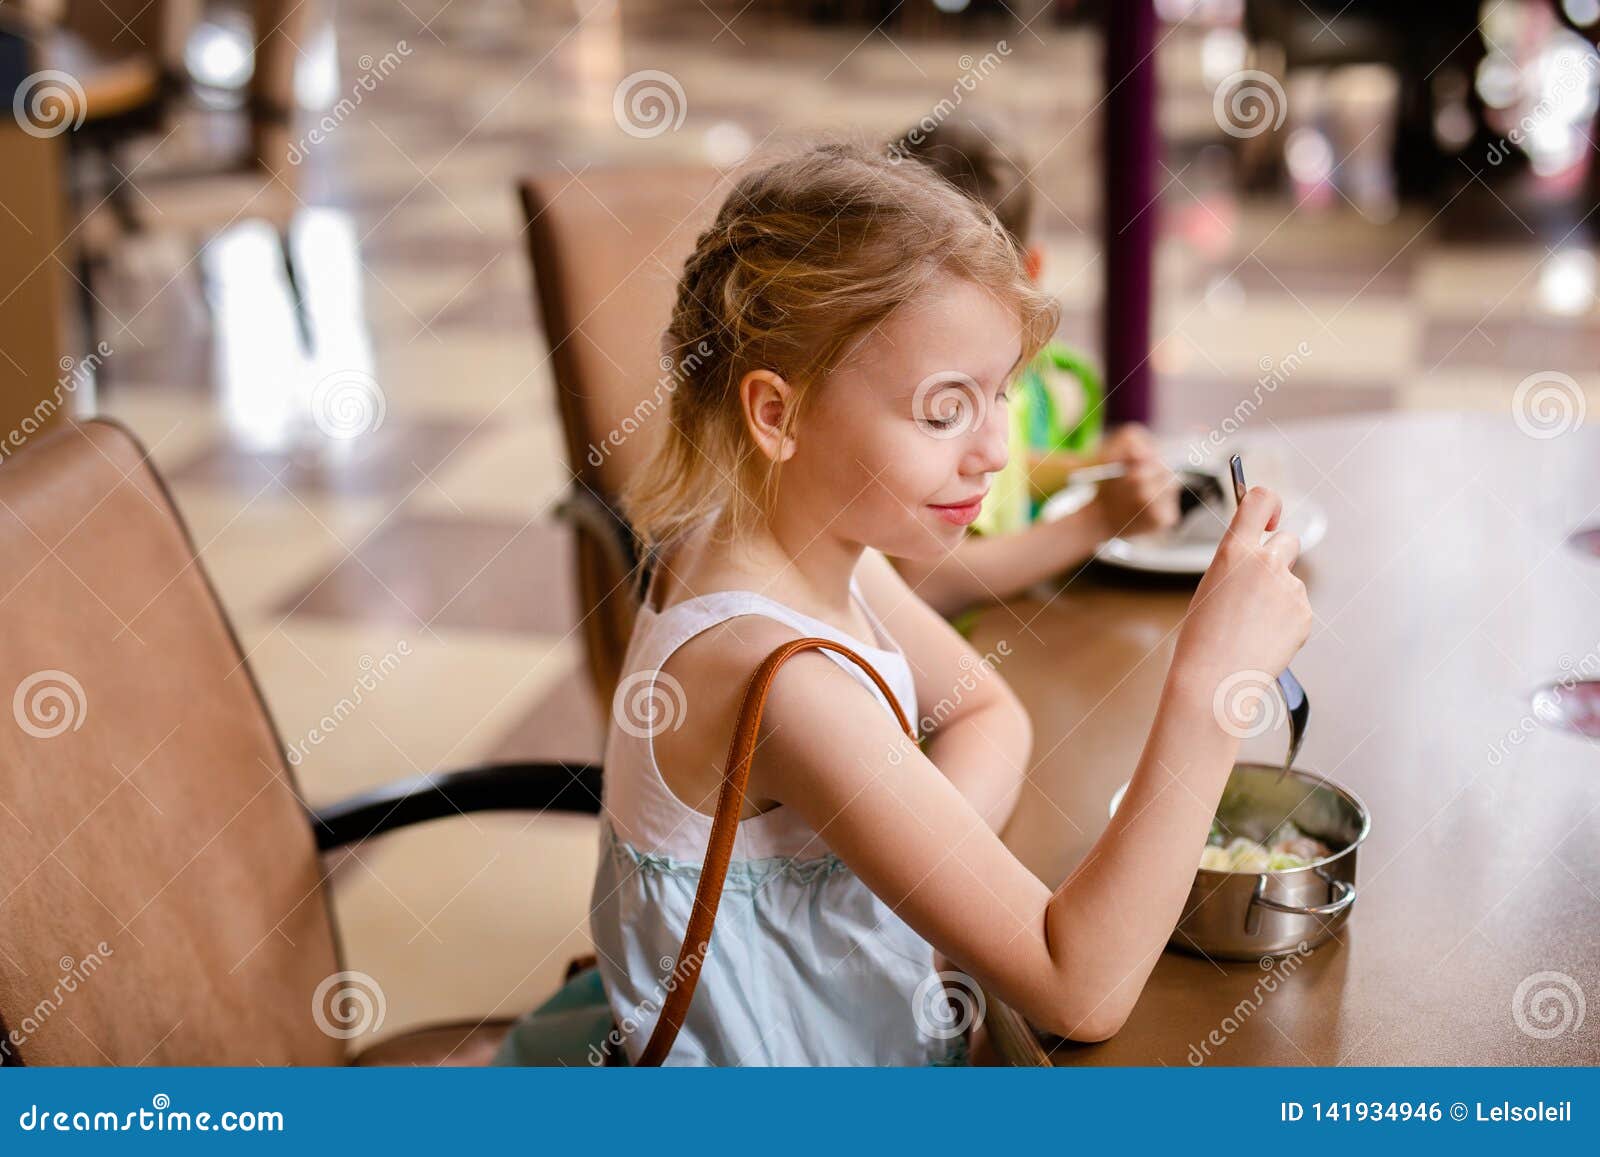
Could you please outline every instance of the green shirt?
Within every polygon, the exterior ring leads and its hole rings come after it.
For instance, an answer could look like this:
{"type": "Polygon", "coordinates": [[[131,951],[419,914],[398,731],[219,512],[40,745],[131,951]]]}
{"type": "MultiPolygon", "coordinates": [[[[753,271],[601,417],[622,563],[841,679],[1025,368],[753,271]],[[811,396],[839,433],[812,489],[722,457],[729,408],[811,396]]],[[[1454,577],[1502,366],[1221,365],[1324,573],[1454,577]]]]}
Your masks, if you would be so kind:
{"type": "Polygon", "coordinates": [[[1061,343],[1052,340],[1019,375],[1009,398],[1009,459],[991,481],[989,496],[971,530],[984,534],[1012,533],[1027,527],[1037,515],[1039,505],[1032,497],[1029,475],[1030,452],[1064,450],[1085,454],[1098,444],[1103,428],[1103,390],[1100,378],[1089,364],[1061,343]]]}
{"type": "MultiPolygon", "coordinates": [[[[970,532],[992,535],[1018,532],[1035,520],[1040,504],[1032,498],[1029,474],[1030,451],[1039,450],[1067,450],[1084,454],[1098,445],[1104,426],[1103,388],[1098,373],[1083,359],[1059,342],[1051,341],[1018,377],[1009,398],[1009,456],[1006,465],[992,477],[989,495],[970,532]]],[[[969,636],[980,608],[971,608],[953,617],[952,624],[963,636],[969,636]]]]}

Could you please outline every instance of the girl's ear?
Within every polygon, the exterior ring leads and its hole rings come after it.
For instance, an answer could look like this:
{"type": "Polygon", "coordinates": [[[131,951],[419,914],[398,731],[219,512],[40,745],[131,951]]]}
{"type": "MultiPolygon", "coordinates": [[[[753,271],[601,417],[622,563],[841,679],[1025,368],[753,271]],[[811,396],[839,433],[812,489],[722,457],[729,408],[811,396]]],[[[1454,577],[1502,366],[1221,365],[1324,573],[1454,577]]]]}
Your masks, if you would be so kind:
{"type": "Polygon", "coordinates": [[[792,430],[793,409],[798,403],[798,392],[778,374],[769,370],[753,370],[746,373],[739,383],[739,396],[746,424],[757,446],[773,462],[786,461],[794,454],[795,446],[792,430]]]}

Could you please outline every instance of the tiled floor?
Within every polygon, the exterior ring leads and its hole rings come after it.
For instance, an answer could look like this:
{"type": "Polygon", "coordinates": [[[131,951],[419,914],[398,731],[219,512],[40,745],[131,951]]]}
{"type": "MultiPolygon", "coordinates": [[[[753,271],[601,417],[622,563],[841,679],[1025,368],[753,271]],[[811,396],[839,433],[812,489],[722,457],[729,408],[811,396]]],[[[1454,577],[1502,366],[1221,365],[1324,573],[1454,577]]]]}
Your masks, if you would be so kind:
{"type": "MultiPolygon", "coordinates": [[[[796,28],[733,5],[718,18],[701,5],[346,0],[305,56],[336,54],[335,98],[350,91],[366,60],[405,47],[402,59],[300,166],[303,246],[322,360],[297,347],[284,281],[260,235],[234,229],[200,256],[176,228],[130,245],[100,287],[110,345],[100,404],[141,434],[176,492],[288,741],[306,732],[370,664],[405,641],[411,652],[347,724],[309,752],[299,771],[305,795],[316,803],[395,777],[495,758],[594,757],[602,715],[583,682],[568,536],[550,517],[567,477],[511,182],[518,173],[563,165],[581,181],[586,165],[736,158],[748,144],[841,126],[887,140],[952,92],[967,56],[1010,41],[1005,64],[970,96],[974,106],[1008,115],[1038,166],[1048,283],[1064,300],[1066,338],[1094,351],[1100,278],[1096,168],[1100,91],[1096,39],[1084,29],[998,26],[967,38],[897,42],[862,28],[796,28]],[[331,371],[364,373],[381,390],[382,424],[354,440],[330,440],[301,421],[304,396],[331,371]],[[683,125],[647,140],[621,132],[611,104],[621,78],[647,68],[669,72],[686,94],[683,125]]],[[[1246,201],[1234,194],[1202,70],[1203,30],[1173,27],[1161,41],[1162,117],[1168,138],[1155,335],[1160,429],[1174,435],[1215,425],[1269,365],[1306,343],[1303,364],[1251,420],[1264,423],[1359,409],[1504,406],[1527,373],[1555,368],[1574,375],[1600,406],[1600,340],[1585,233],[1526,232],[1513,242],[1475,240],[1476,192],[1441,213],[1419,205],[1379,222],[1340,202],[1318,212],[1280,196],[1246,201]],[[1561,296],[1575,269],[1588,294],[1561,296]]],[[[433,1018],[519,1012],[549,991],[583,941],[594,829],[580,821],[497,816],[447,822],[380,842],[334,875],[348,966],[373,974],[389,997],[387,1032],[433,1018]]]]}

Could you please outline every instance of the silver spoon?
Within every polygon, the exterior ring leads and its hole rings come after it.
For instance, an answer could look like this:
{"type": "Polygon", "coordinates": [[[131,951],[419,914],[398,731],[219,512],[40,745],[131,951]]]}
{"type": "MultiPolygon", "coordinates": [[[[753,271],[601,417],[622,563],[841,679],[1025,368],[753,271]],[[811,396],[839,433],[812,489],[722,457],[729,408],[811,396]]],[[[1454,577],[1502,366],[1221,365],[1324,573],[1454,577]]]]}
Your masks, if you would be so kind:
{"type": "MultiPolygon", "coordinates": [[[[1277,683],[1289,713],[1290,739],[1288,753],[1279,781],[1287,774],[1297,756],[1303,741],[1309,715],[1309,700],[1302,686],[1290,669],[1286,668],[1277,677],[1277,683]]],[[[1241,456],[1236,453],[1229,457],[1236,501],[1242,503],[1247,490],[1241,456]]]]}

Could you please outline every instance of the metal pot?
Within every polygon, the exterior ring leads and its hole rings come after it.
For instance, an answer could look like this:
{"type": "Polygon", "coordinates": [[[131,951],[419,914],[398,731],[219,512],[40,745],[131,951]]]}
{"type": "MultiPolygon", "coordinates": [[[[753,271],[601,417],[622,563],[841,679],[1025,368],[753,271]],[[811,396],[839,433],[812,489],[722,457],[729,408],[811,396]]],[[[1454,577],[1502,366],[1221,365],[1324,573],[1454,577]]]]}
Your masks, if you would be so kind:
{"type": "MultiPolygon", "coordinates": [[[[1324,942],[1346,921],[1358,894],[1355,886],[1357,849],[1370,830],[1370,813],[1360,799],[1346,789],[1314,773],[1294,768],[1280,778],[1282,768],[1258,763],[1237,763],[1219,801],[1216,817],[1228,832],[1260,840],[1285,820],[1338,849],[1330,858],[1303,868],[1255,873],[1198,869],[1182,916],[1169,941],[1169,947],[1213,958],[1243,960],[1289,954],[1324,942]]],[[[1126,790],[1126,783],[1112,797],[1109,813],[1114,814],[1126,790]]]]}

